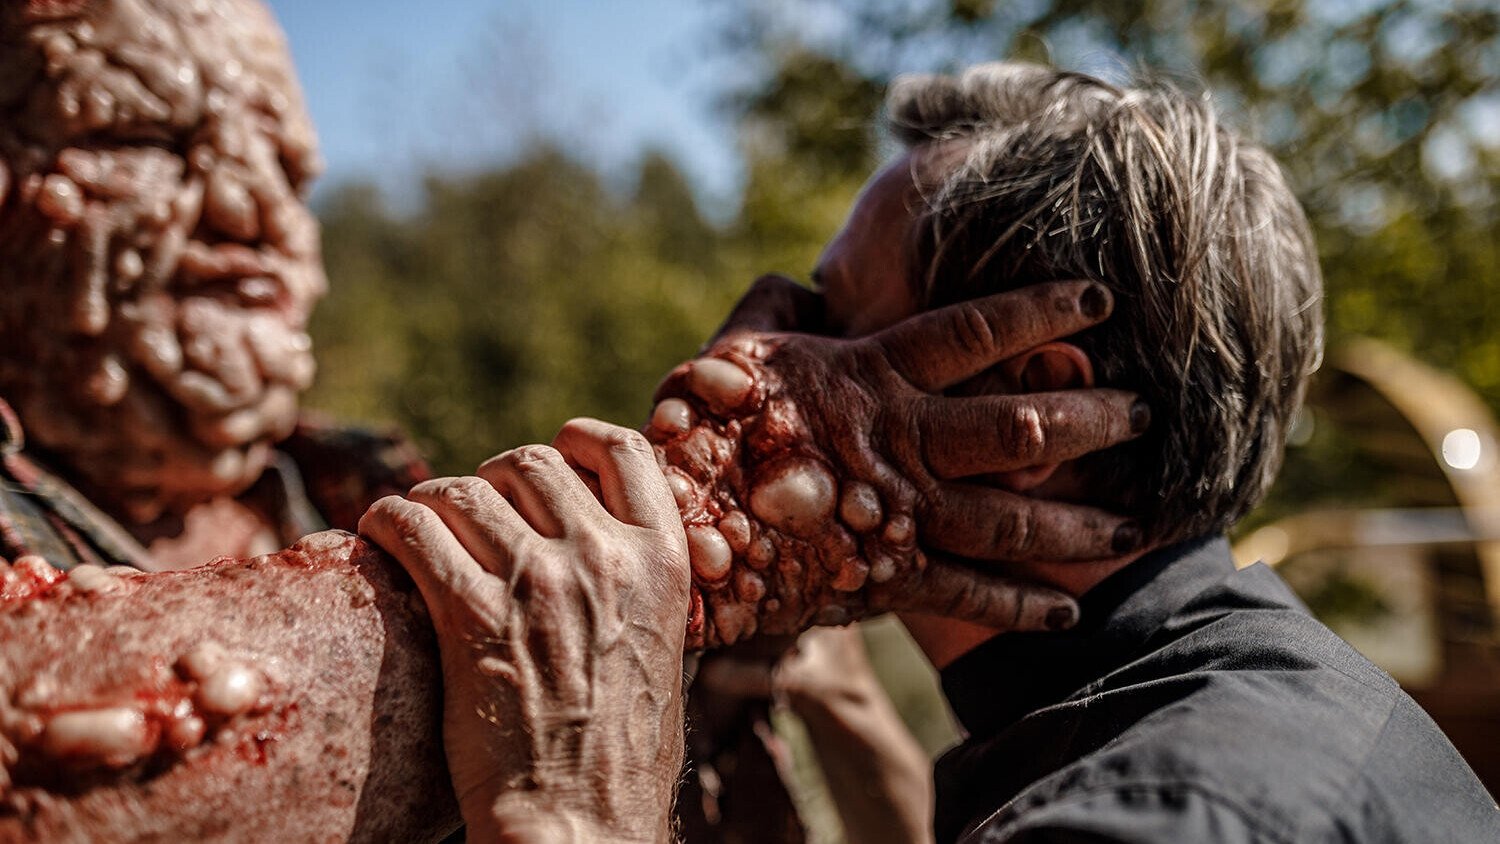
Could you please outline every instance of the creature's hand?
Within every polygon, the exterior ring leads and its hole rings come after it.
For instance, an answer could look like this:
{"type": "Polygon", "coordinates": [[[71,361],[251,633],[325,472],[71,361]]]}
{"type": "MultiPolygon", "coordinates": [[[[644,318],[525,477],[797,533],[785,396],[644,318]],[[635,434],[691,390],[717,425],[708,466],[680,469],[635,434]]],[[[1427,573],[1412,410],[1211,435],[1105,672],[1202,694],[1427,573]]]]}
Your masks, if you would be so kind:
{"type": "Polygon", "coordinates": [[[1131,551],[1142,541],[1139,529],[1126,519],[1097,510],[1028,498],[958,479],[1065,461],[1136,437],[1150,416],[1134,394],[1111,389],[952,399],[941,392],[1035,345],[1067,336],[1105,320],[1113,304],[1107,289],[1089,282],[1053,282],[927,312],[866,338],[844,339],[756,330],[788,314],[816,312],[781,280],[762,281],[704,356],[678,367],[664,380],[647,433],[659,452],[687,530],[694,584],[689,646],[730,644],[754,633],[793,634],[815,624],[837,624],[890,609],[955,617],[1003,630],[1068,627],[1076,618],[1076,605],[1061,593],[1004,579],[991,567],[959,561],[1065,561],[1106,559],[1131,551]]]}
{"type": "Polygon", "coordinates": [[[825,303],[821,295],[789,278],[778,274],[769,274],[759,277],[737,303],[722,325],[701,351],[706,353],[720,340],[729,335],[742,332],[793,332],[811,334],[823,334],[825,326],[825,303]]]}
{"type": "Polygon", "coordinates": [[[437,629],[445,679],[445,743],[453,782],[472,835],[485,840],[667,840],[669,813],[683,754],[682,659],[690,584],[683,530],[650,447],[638,433],[591,420],[575,420],[563,428],[552,447],[528,445],[484,463],[477,478],[452,478],[420,483],[406,498],[390,497],[374,504],[360,530],[396,557],[416,580],[437,629]],[[597,482],[597,499],[573,467],[597,482]]]}

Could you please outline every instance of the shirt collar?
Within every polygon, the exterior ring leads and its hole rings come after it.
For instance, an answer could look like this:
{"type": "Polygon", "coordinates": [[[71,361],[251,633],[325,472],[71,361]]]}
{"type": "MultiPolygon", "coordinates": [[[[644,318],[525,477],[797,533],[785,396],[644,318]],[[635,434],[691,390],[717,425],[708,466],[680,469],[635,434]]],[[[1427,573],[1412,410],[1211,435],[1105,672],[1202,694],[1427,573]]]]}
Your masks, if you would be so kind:
{"type": "Polygon", "coordinates": [[[1059,632],[1015,633],[999,635],[960,657],[941,672],[942,686],[956,716],[971,735],[990,735],[1038,709],[1055,704],[1113,670],[1128,663],[1152,635],[1193,598],[1235,572],[1228,541],[1220,535],[1189,541],[1152,552],[1105,579],[1080,599],[1081,619],[1075,629],[1059,632]]]}

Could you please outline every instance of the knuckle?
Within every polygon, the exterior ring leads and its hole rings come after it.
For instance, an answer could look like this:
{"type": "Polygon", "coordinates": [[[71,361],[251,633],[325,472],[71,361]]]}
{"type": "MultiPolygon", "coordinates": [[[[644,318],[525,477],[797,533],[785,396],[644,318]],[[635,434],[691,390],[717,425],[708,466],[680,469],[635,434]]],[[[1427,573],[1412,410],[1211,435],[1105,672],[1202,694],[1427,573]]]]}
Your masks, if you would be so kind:
{"type": "Polygon", "coordinates": [[[490,457],[482,462],[476,470],[476,474],[484,479],[490,477],[501,471],[506,464],[508,456],[508,452],[490,457]]]}
{"type": "MultiPolygon", "coordinates": [[[[899,412],[883,415],[889,429],[887,435],[896,447],[897,454],[893,455],[900,462],[899,451],[917,449],[921,455],[928,470],[939,472],[951,461],[953,438],[942,435],[941,426],[933,405],[923,401],[924,407],[916,404],[917,412],[899,412]]],[[[914,481],[926,476],[911,472],[910,467],[903,466],[914,481]]]]}
{"type": "Polygon", "coordinates": [[[1104,445],[1113,444],[1128,437],[1130,432],[1129,409],[1122,414],[1116,412],[1112,406],[1104,406],[1099,408],[1097,413],[1083,425],[1079,435],[1089,437],[1089,442],[1104,445]]]}
{"type": "Polygon", "coordinates": [[[996,551],[1006,554],[1024,556],[1030,552],[1035,540],[1035,517],[1031,508],[1022,506],[999,510],[994,525],[993,546],[996,551]]]}
{"type": "Polygon", "coordinates": [[[992,354],[998,343],[994,325],[984,310],[972,303],[963,303],[956,306],[952,321],[952,329],[955,343],[967,356],[982,357],[992,354]]]}
{"type": "Polygon", "coordinates": [[[466,509],[480,503],[485,493],[492,490],[489,484],[480,478],[471,476],[445,479],[444,483],[436,490],[436,497],[459,509],[466,509]]]}
{"type": "Polygon", "coordinates": [[[477,485],[489,486],[481,478],[471,477],[449,477],[427,480],[413,487],[410,494],[413,498],[439,500],[454,504],[462,504],[472,501],[478,494],[477,485]]]}
{"type": "Polygon", "coordinates": [[[604,441],[607,448],[612,452],[622,456],[639,456],[653,454],[653,449],[649,441],[639,431],[619,426],[612,426],[604,436],[604,441]]]}
{"type": "Polygon", "coordinates": [[[436,497],[439,489],[450,479],[446,478],[430,479],[419,483],[409,489],[408,496],[414,498],[427,498],[436,497]]]}
{"type": "Polygon", "coordinates": [[[586,438],[592,437],[595,426],[606,424],[592,418],[579,416],[571,418],[564,423],[559,430],[559,439],[564,435],[571,435],[586,438]]]}
{"type": "Polygon", "coordinates": [[[551,462],[559,458],[559,453],[551,446],[539,444],[533,444],[516,448],[512,452],[514,460],[518,463],[542,463],[551,462]]]}
{"type": "Polygon", "coordinates": [[[408,503],[405,499],[397,495],[389,495],[376,500],[366,511],[360,521],[360,528],[362,532],[376,531],[394,526],[404,505],[408,503]]]}
{"type": "Polygon", "coordinates": [[[407,506],[393,515],[390,525],[397,541],[406,547],[417,548],[428,545],[428,533],[431,522],[431,511],[422,505],[406,502],[407,506]]]}
{"type": "Polygon", "coordinates": [[[1048,443],[1047,433],[1041,413],[1036,407],[1028,403],[1021,403],[1008,408],[1003,415],[1001,427],[1005,444],[1015,459],[1029,464],[1040,460],[1045,456],[1048,443]]]}
{"type": "Polygon", "coordinates": [[[950,585],[951,591],[944,611],[949,617],[964,618],[970,617],[974,613],[976,606],[976,595],[977,585],[973,578],[958,578],[950,585]]]}
{"type": "Polygon", "coordinates": [[[554,442],[561,439],[566,435],[585,435],[587,430],[589,419],[586,417],[573,417],[564,422],[560,427],[554,442]]]}
{"type": "Polygon", "coordinates": [[[375,501],[367,510],[366,518],[390,519],[394,514],[396,510],[405,499],[398,495],[387,495],[375,501]]]}
{"type": "Polygon", "coordinates": [[[546,445],[535,444],[517,447],[501,455],[497,460],[507,469],[518,474],[533,475],[546,471],[549,467],[561,462],[561,456],[555,449],[546,445]]]}

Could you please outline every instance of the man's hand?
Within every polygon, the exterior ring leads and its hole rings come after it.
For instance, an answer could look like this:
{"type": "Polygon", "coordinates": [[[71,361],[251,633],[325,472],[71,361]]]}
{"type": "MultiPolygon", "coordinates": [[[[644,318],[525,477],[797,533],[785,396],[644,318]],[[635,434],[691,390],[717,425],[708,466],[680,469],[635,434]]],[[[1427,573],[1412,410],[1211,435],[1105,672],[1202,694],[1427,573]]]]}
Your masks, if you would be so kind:
{"type": "Polygon", "coordinates": [[[768,277],[759,282],[703,357],[674,369],[661,386],[648,434],[662,454],[687,530],[696,586],[689,642],[709,646],[737,641],[755,632],[788,634],[893,609],[959,618],[999,629],[1066,628],[1076,619],[1076,606],[1063,594],[1006,580],[991,562],[1020,560],[1053,562],[1110,559],[1137,549],[1142,538],[1136,524],[1103,511],[1024,497],[962,479],[1069,460],[1137,437],[1149,423],[1149,411],[1132,393],[1105,389],[1005,396],[945,397],[942,392],[1031,347],[1080,332],[1107,319],[1113,302],[1104,286],[1084,281],[1033,286],[924,313],[871,336],[845,339],[760,330],[779,320],[817,314],[816,297],[786,279],[768,277]]]}
{"type": "Polygon", "coordinates": [[[359,529],[400,561],[419,586],[438,634],[445,684],[444,739],[452,776],[466,822],[477,840],[667,840],[666,825],[683,754],[682,657],[689,596],[689,576],[682,524],[649,444],[638,433],[592,420],[576,420],[565,426],[552,447],[528,446],[505,453],[481,466],[477,477],[440,479],[419,484],[408,496],[377,501],[359,529]],[[574,468],[597,480],[598,499],[574,468]]]}

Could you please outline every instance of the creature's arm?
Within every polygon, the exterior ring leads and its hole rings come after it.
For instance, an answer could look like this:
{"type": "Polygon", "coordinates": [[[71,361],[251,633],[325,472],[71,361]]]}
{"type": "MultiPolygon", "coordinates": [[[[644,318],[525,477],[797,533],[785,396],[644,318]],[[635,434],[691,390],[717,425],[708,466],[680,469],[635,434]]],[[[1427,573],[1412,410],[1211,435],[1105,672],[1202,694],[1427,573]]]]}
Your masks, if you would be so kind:
{"type": "Polygon", "coordinates": [[[312,535],[290,550],[251,560],[223,561],[185,572],[122,575],[87,566],[64,575],[29,557],[0,572],[0,841],[255,840],[436,840],[457,825],[439,738],[440,676],[431,630],[413,586],[387,558],[351,535],[331,532],[312,535]]]}

